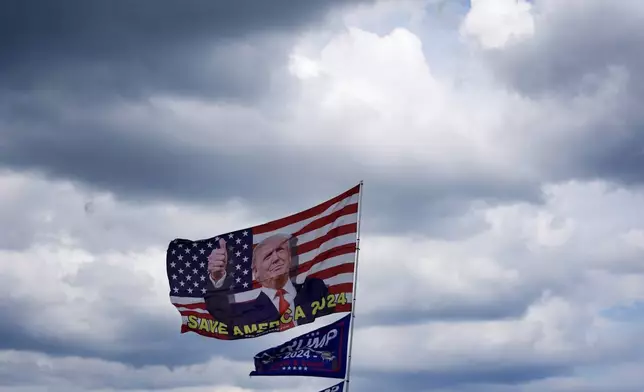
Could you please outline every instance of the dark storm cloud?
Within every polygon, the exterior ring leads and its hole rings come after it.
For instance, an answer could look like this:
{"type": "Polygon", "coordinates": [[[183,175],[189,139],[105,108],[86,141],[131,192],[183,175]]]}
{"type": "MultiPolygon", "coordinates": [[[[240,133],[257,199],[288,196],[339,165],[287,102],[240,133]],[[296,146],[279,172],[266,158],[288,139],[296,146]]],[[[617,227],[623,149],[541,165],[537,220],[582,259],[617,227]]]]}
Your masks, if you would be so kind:
{"type": "MultiPolygon", "coordinates": [[[[77,356],[112,361],[135,367],[158,365],[173,368],[179,366],[199,364],[205,362],[215,355],[234,360],[250,360],[257,350],[258,342],[244,341],[234,345],[223,341],[211,342],[195,334],[180,334],[180,315],[172,323],[165,319],[158,319],[144,314],[122,311],[117,317],[129,320],[129,324],[109,346],[96,342],[81,341],[74,335],[61,333],[54,336],[46,336],[38,331],[29,331],[25,329],[25,312],[14,307],[20,302],[13,300],[3,301],[0,305],[4,315],[0,323],[0,332],[3,338],[0,342],[0,350],[12,350],[38,352],[55,357],[77,356]],[[216,347],[216,352],[211,351],[212,347],[216,347]]],[[[20,301],[28,304],[31,310],[38,311],[38,305],[25,301],[20,301]]]]}
{"type": "MultiPolygon", "coordinates": [[[[630,71],[636,71],[644,62],[644,53],[638,50],[644,37],[644,32],[641,27],[641,18],[644,13],[644,8],[636,2],[626,2],[608,3],[601,1],[591,0],[586,2],[566,2],[566,7],[556,9],[556,13],[550,13],[548,17],[539,17],[541,11],[545,11],[544,7],[556,7],[553,2],[548,6],[537,2],[535,9],[537,27],[533,38],[492,53],[499,71],[498,76],[507,81],[524,93],[534,96],[557,93],[572,97],[577,94],[592,91],[598,80],[608,75],[610,67],[626,67],[630,71]]],[[[636,88],[641,91],[643,82],[642,75],[636,72],[631,72],[631,77],[638,81],[636,88]]]]}
{"type": "Polygon", "coordinates": [[[418,323],[437,322],[475,322],[480,321],[517,319],[524,316],[529,306],[540,297],[541,291],[538,287],[531,287],[530,289],[520,290],[511,295],[501,296],[494,301],[488,299],[480,301],[478,298],[448,301],[432,306],[432,310],[425,310],[412,307],[402,307],[378,311],[377,313],[361,314],[355,323],[359,327],[373,325],[385,326],[398,325],[410,325],[418,323]]]}
{"type": "Polygon", "coordinates": [[[438,178],[430,174],[423,174],[421,168],[416,172],[409,168],[404,175],[388,175],[374,169],[365,173],[364,201],[365,209],[364,220],[367,233],[372,230],[377,231],[396,231],[396,234],[415,236],[421,234],[428,237],[454,240],[471,236],[488,228],[487,223],[479,216],[471,214],[471,210],[474,206],[473,200],[482,201],[494,205],[521,200],[538,203],[542,201],[539,185],[529,180],[515,180],[478,173],[476,168],[471,168],[469,172],[454,176],[450,179],[438,178]]]}
{"type": "Polygon", "coordinates": [[[154,119],[155,113],[152,109],[143,126],[138,127],[135,120],[130,124],[114,118],[95,117],[93,113],[100,114],[102,106],[83,105],[74,98],[64,95],[25,96],[14,94],[5,97],[0,117],[6,124],[0,144],[0,163],[15,170],[35,170],[56,178],[68,178],[104,190],[110,191],[125,199],[159,199],[214,203],[220,200],[240,196],[259,209],[272,211],[270,219],[295,212],[293,208],[304,209],[355,185],[362,178],[365,182],[365,216],[373,217],[368,226],[376,230],[423,230],[432,235],[454,238],[476,232],[484,228],[483,221],[467,216],[469,204],[473,198],[496,203],[511,200],[539,201],[538,184],[527,180],[506,179],[501,175],[478,173],[476,168],[448,179],[429,173],[423,167],[409,168],[404,175],[363,165],[347,152],[335,152],[329,148],[317,149],[297,148],[268,140],[264,146],[224,149],[218,141],[225,140],[225,132],[246,132],[259,135],[258,129],[266,125],[246,119],[225,129],[225,122],[213,125],[212,132],[205,140],[188,139],[191,130],[179,129],[175,133],[158,132],[165,125],[154,119]],[[291,202],[297,198],[297,207],[291,202]]]}
{"type": "Polygon", "coordinates": [[[161,314],[148,311],[137,303],[156,303],[155,294],[146,289],[146,280],[139,276],[134,276],[131,270],[97,262],[80,268],[78,274],[64,278],[72,287],[79,288],[88,293],[96,293],[101,301],[90,302],[81,299],[74,301],[60,297],[58,302],[45,298],[7,295],[15,289],[15,283],[0,275],[4,295],[0,298],[0,310],[3,316],[0,320],[0,350],[14,350],[40,352],[57,357],[76,356],[113,361],[136,367],[151,365],[159,365],[171,367],[203,363],[215,355],[222,355],[229,359],[247,360],[253,356],[258,341],[241,341],[233,345],[223,341],[212,342],[194,334],[180,334],[181,317],[168,300],[167,313],[161,314]],[[47,329],[47,317],[52,317],[52,313],[47,310],[51,306],[61,307],[67,310],[78,309],[69,313],[78,317],[78,321],[70,319],[65,322],[70,326],[79,321],[92,329],[90,334],[79,336],[71,332],[75,328],[47,329]],[[116,337],[107,342],[100,336],[103,329],[102,320],[115,320],[114,329],[108,332],[116,337]],[[31,322],[39,316],[38,327],[31,322]],[[213,344],[217,347],[216,353],[209,349],[213,344]]]}
{"type": "MultiPolygon", "coordinates": [[[[586,2],[566,2],[566,6],[548,11],[548,17],[537,17],[534,37],[519,44],[488,52],[491,65],[499,80],[526,96],[536,99],[558,99],[566,106],[580,97],[593,95],[607,84],[623,83],[617,101],[605,102],[613,107],[612,112],[602,119],[588,125],[588,130],[583,137],[570,140],[561,152],[556,152],[557,148],[543,158],[543,166],[548,169],[549,177],[558,180],[566,180],[570,178],[607,179],[630,185],[644,183],[644,172],[640,169],[644,164],[644,112],[640,109],[644,103],[644,77],[641,71],[644,67],[644,53],[641,48],[644,37],[641,20],[644,16],[644,8],[640,2],[606,2],[593,0],[586,2]]],[[[536,2],[536,16],[546,7],[558,7],[552,2],[549,6],[536,2]]],[[[571,133],[571,129],[560,129],[561,134],[571,133]]]]}
{"type": "Polygon", "coordinates": [[[200,0],[188,2],[166,0],[158,1],[145,0],[134,2],[123,1],[73,0],[62,2],[50,2],[11,0],[3,3],[0,18],[0,87],[10,90],[64,90],[95,99],[147,96],[151,93],[170,91],[175,94],[206,95],[237,99],[251,99],[267,88],[270,69],[283,60],[278,54],[285,50],[284,42],[266,38],[275,33],[282,35],[321,19],[329,9],[348,3],[340,1],[303,1],[281,0],[268,2],[246,1],[216,1],[200,0]]]}
{"type": "MultiPolygon", "coordinates": [[[[48,4],[29,2],[10,2],[0,16],[0,72],[0,164],[17,171],[36,170],[57,178],[70,179],[113,192],[124,198],[162,198],[212,202],[242,195],[261,209],[269,208],[277,214],[288,214],[295,193],[303,209],[364,179],[369,186],[370,198],[365,201],[370,216],[376,216],[369,226],[378,229],[424,229],[437,236],[454,238],[481,230],[481,221],[459,216],[473,197],[496,201],[539,198],[537,184],[474,173],[447,181],[423,174],[424,169],[409,170],[407,178],[363,166],[351,156],[275,145],[260,155],[248,148],[225,151],[209,147],[215,140],[187,144],[179,138],[158,133],[159,123],[128,124],[118,119],[106,120],[102,114],[113,102],[140,102],[150,94],[167,92],[176,95],[214,95],[214,100],[223,101],[257,98],[268,88],[270,71],[286,60],[291,30],[319,21],[330,7],[357,3],[338,1],[283,1],[273,2],[136,2],[71,2],[48,4]]],[[[230,132],[255,132],[266,124],[249,123],[230,128],[230,132]]],[[[213,123],[213,133],[229,126],[213,123]]],[[[177,135],[188,132],[177,128],[177,135]]]]}
{"type": "Polygon", "coordinates": [[[480,385],[493,384],[498,387],[507,386],[513,386],[557,376],[569,375],[573,372],[570,366],[546,363],[524,364],[515,364],[501,363],[485,366],[474,363],[469,363],[455,370],[426,371],[377,372],[356,370],[353,385],[361,390],[367,390],[377,392],[383,392],[395,390],[418,391],[423,391],[440,388],[457,388],[469,385],[480,385]]]}
{"type": "MultiPolygon", "coordinates": [[[[356,163],[351,157],[328,149],[313,151],[280,145],[227,150],[213,148],[210,142],[188,144],[175,137],[155,133],[153,129],[120,129],[109,122],[70,120],[57,116],[43,116],[39,122],[33,116],[27,125],[17,118],[5,134],[5,143],[0,145],[0,162],[15,170],[37,170],[55,178],[69,178],[115,194],[125,199],[187,200],[200,203],[212,203],[232,197],[241,197],[260,210],[271,210],[271,219],[303,209],[329,198],[356,184],[362,178],[365,182],[365,215],[370,221],[367,226],[375,230],[423,230],[428,234],[451,238],[470,234],[486,228],[481,220],[467,215],[472,198],[484,199],[492,203],[514,200],[539,201],[539,191],[536,183],[478,175],[475,171],[447,180],[423,174],[421,168],[408,170],[405,176],[385,173],[356,163]]],[[[10,111],[5,111],[5,118],[13,117],[10,111]]],[[[20,106],[14,106],[16,113],[21,111],[20,106]]]]}
{"type": "MultiPolygon", "coordinates": [[[[246,191],[244,185],[254,172],[253,162],[236,170],[231,178],[219,178],[238,163],[224,153],[213,156],[209,151],[179,145],[177,141],[155,135],[154,129],[146,129],[143,137],[137,129],[122,129],[99,119],[92,121],[64,120],[65,113],[79,107],[94,110],[98,116],[106,106],[114,102],[139,102],[156,93],[191,96],[208,95],[222,101],[255,99],[269,87],[269,77],[275,67],[287,60],[286,51],[294,37],[293,31],[321,20],[329,9],[370,0],[336,1],[196,1],[192,2],[143,0],[139,2],[70,1],[61,3],[45,3],[33,1],[12,1],[3,3],[0,19],[0,148],[3,157],[0,163],[21,170],[42,170],[56,177],[69,178],[124,194],[162,194],[171,186],[171,197],[197,198],[219,192],[226,196],[225,186],[233,192],[246,191]],[[184,169],[194,173],[187,177],[184,169]],[[222,180],[215,186],[211,180],[222,180]]],[[[281,163],[273,166],[273,170],[285,169],[281,163]]]]}

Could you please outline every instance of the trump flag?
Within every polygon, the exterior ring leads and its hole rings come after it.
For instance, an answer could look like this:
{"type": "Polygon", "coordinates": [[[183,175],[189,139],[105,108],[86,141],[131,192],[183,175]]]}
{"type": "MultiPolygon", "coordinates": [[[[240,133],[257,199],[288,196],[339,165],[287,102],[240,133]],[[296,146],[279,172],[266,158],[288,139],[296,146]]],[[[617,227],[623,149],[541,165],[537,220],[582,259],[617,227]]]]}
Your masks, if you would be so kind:
{"type": "Polygon", "coordinates": [[[333,323],[292,339],[276,347],[273,347],[256,354],[254,358],[255,370],[251,372],[249,376],[300,376],[338,378],[345,378],[347,361],[347,349],[351,314],[349,314],[333,323]]]}
{"type": "Polygon", "coordinates": [[[342,382],[325,389],[319,392],[343,392],[344,388],[344,381],[342,382]]]}
{"type": "Polygon", "coordinates": [[[360,184],[337,196],[304,211],[252,227],[219,234],[209,238],[194,240],[177,238],[169,243],[166,255],[166,267],[171,301],[182,317],[181,333],[192,332],[211,338],[230,340],[255,337],[281,331],[312,322],[316,319],[330,314],[351,311],[357,234],[359,199],[362,185],[360,184]]]}

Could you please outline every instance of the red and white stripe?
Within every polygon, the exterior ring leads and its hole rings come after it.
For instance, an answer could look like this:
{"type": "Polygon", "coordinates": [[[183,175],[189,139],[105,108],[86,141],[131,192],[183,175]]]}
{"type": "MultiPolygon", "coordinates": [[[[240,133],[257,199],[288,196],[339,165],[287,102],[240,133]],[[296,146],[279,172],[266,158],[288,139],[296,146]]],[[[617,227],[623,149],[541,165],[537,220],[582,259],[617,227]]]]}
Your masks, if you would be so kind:
{"type": "MultiPolygon", "coordinates": [[[[297,283],[301,283],[308,277],[316,277],[321,279],[328,285],[330,293],[337,294],[344,293],[347,301],[345,305],[336,305],[336,312],[351,311],[357,231],[358,217],[358,206],[360,186],[358,185],[335,197],[314,207],[287,217],[266,223],[252,228],[253,246],[272,235],[280,233],[295,235],[298,240],[296,251],[297,268],[292,269],[291,275],[297,283]]],[[[210,318],[202,298],[170,297],[182,316],[183,322],[182,331],[186,328],[187,316],[192,314],[204,318],[210,318]]],[[[253,299],[260,293],[258,282],[252,282],[255,289],[235,295],[235,300],[241,302],[253,299]]]]}

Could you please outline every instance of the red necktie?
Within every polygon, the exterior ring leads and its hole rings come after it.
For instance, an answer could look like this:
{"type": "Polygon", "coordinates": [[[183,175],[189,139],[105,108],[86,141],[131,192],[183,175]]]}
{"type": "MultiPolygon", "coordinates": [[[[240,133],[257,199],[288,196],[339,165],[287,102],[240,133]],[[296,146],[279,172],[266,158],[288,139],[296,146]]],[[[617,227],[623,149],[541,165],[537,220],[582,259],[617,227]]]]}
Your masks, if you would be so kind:
{"type": "MultiPolygon", "coordinates": [[[[288,310],[290,306],[284,297],[284,295],[287,292],[283,289],[277,289],[276,295],[279,299],[279,312],[282,316],[288,310]]],[[[285,330],[291,328],[295,326],[293,320],[294,314],[291,308],[290,316],[291,320],[288,324],[280,324],[280,330],[285,330]]]]}

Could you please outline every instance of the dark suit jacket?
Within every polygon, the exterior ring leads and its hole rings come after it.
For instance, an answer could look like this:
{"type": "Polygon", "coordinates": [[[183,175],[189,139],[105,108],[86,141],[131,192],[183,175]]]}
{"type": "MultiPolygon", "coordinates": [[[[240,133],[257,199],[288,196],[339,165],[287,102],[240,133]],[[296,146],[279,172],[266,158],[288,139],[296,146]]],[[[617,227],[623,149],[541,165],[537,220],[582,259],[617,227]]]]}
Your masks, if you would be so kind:
{"type": "MultiPolygon", "coordinates": [[[[239,326],[263,323],[268,323],[279,320],[281,316],[272,301],[265,293],[261,292],[255,300],[241,303],[234,303],[230,301],[229,282],[225,282],[220,289],[215,289],[213,285],[209,283],[210,288],[204,297],[207,309],[214,319],[227,324],[229,331],[235,326],[239,326]]],[[[314,317],[312,313],[312,302],[317,301],[321,303],[321,299],[328,295],[328,289],[323,280],[316,278],[308,278],[301,284],[293,284],[297,292],[294,301],[294,307],[300,306],[306,316],[297,320],[298,325],[312,322],[315,318],[333,313],[334,308],[325,307],[318,310],[314,317]]],[[[295,309],[292,309],[291,317],[295,317],[295,309]]]]}

